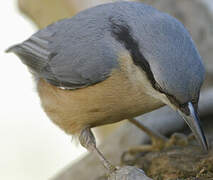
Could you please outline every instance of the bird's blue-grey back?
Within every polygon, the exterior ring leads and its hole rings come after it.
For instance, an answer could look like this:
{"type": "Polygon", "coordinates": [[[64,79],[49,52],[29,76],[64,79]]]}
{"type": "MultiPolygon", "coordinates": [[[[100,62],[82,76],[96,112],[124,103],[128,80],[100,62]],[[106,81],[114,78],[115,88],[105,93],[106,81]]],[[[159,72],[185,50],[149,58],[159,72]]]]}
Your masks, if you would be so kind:
{"type": "Polygon", "coordinates": [[[42,64],[35,68],[38,75],[46,79],[51,83],[57,85],[65,86],[72,89],[87,86],[102,81],[110,76],[112,69],[120,67],[117,60],[119,52],[124,50],[128,50],[132,56],[142,57],[138,64],[144,67],[141,69],[146,71],[147,75],[151,73],[150,77],[158,84],[163,92],[173,95],[182,103],[187,102],[198,95],[204,76],[204,68],[200,57],[189,34],[180,22],[168,15],[160,12],[153,8],[142,3],[134,2],[117,2],[101,5],[84,11],[69,19],[63,20],[51,25],[35,34],[21,45],[16,46],[11,49],[21,56],[28,53],[21,53],[21,47],[25,51],[29,51],[28,55],[38,60],[42,64]],[[127,35],[127,39],[117,37],[124,30],[127,35]],[[135,46],[127,45],[133,43],[135,46]]]}

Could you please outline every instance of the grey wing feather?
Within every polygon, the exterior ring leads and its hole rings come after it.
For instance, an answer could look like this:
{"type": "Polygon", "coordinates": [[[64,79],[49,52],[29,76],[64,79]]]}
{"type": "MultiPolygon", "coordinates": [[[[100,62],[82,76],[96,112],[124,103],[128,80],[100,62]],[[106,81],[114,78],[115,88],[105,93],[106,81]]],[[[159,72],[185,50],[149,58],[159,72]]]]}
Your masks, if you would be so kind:
{"type": "MultiPolygon", "coordinates": [[[[36,75],[45,79],[52,84],[61,87],[71,89],[81,88],[102,81],[110,76],[112,69],[118,66],[116,52],[111,47],[111,40],[108,39],[106,34],[111,34],[106,31],[103,32],[103,23],[98,22],[96,14],[95,16],[85,18],[83,14],[74,18],[62,20],[39,31],[29,39],[20,44],[14,46],[8,49],[8,52],[12,51],[20,57],[23,63],[27,65],[32,71],[36,75]]],[[[103,21],[103,19],[99,19],[99,21],[103,21]]]]}

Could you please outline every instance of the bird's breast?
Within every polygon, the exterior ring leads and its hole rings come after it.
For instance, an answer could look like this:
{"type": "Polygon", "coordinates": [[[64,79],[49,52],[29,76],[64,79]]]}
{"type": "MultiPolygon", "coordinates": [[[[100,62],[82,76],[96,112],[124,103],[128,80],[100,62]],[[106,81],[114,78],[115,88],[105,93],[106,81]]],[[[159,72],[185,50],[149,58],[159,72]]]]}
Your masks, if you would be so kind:
{"type": "Polygon", "coordinates": [[[64,130],[68,133],[73,134],[79,133],[84,127],[89,126],[93,127],[116,122],[151,111],[163,105],[161,101],[152,97],[145,92],[147,89],[141,81],[143,81],[140,76],[144,76],[138,68],[132,62],[129,56],[125,56],[120,59],[120,69],[113,69],[111,76],[102,82],[84,88],[73,90],[64,90],[50,84],[43,79],[38,80],[38,91],[41,101],[42,106],[49,117],[64,130]]]}

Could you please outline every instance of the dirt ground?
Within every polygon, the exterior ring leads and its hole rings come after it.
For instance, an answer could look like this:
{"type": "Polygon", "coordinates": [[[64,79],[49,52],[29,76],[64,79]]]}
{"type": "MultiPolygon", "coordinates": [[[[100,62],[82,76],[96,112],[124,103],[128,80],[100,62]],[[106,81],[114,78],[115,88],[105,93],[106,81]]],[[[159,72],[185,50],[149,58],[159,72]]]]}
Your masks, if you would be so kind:
{"type": "Polygon", "coordinates": [[[148,176],[156,180],[172,180],[176,179],[191,180],[207,180],[213,179],[213,150],[211,150],[207,153],[201,151],[200,147],[197,145],[190,145],[186,147],[175,147],[159,152],[150,152],[144,155],[138,155],[133,159],[126,164],[134,165],[144,170],[148,176]]]}
{"type": "MultiPolygon", "coordinates": [[[[211,119],[213,123],[213,118],[209,119],[208,116],[208,123],[204,123],[206,133],[209,141],[210,147],[209,152],[203,152],[198,144],[194,140],[190,141],[189,145],[184,147],[172,147],[168,149],[158,152],[150,152],[145,154],[143,153],[136,154],[124,162],[123,165],[130,165],[135,166],[144,170],[147,175],[155,180],[213,180],[213,150],[211,147],[213,147],[213,127],[211,119]]],[[[106,176],[102,176],[99,180],[107,180],[106,176]]]]}

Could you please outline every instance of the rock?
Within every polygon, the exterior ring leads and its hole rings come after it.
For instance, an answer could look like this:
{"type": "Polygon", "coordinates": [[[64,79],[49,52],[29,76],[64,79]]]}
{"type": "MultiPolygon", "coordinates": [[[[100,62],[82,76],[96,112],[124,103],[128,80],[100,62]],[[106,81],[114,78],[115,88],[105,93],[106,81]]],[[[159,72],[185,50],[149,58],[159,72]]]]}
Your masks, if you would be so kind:
{"type": "Polygon", "coordinates": [[[109,174],[108,180],[151,180],[151,178],[147,177],[144,172],[140,169],[133,166],[125,166],[118,169],[118,170],[114,172],[110,175],[109,174]]]}

